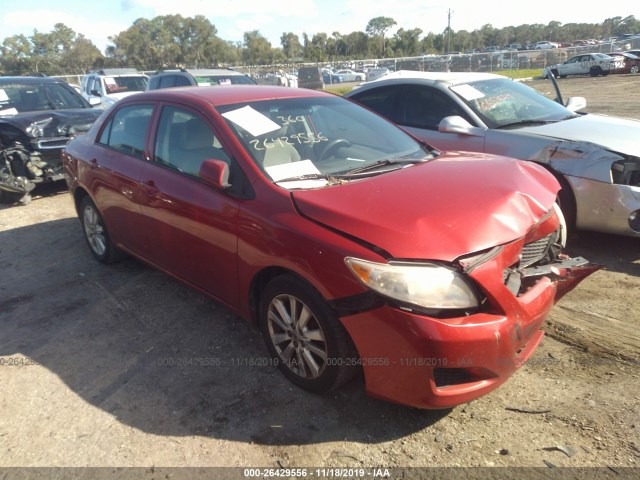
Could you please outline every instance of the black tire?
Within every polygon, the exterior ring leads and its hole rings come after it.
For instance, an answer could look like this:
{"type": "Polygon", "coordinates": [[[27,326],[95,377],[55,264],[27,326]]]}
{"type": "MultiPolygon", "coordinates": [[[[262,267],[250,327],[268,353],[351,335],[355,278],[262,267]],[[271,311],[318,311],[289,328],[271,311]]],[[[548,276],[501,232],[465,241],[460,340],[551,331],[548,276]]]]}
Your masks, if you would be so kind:
{"type": "Polygon", "coordinates": [[[283,275],[275,278],[269,282],[261,294],[259,310],[259,324],[267,349],[283,374],[293,383],[307,390],[317,393],[324,393],[339,387],[354,377],[359,372],[357,353],[348,334],[326,301],[308,284],[291,275],[283,275]]]}
{"type": "Polygon", "coordinates": [[[630,67],[630,69],[629,73],[631,74],[635,74],[639,73],[640,69],[640,67],[638,65],[634,65],[630,67]]]}
{"type": "Polygon", "coordinates": [[[557,175],[556,176],[562,188],[558,193],[557,202],[565,218],[567,229],[567,238],[568,238],[575,233],[576,225],[576,203],[574,195],[568,183],[561,176],[557,175]]]}
{"type": "Polygon", "coordinates": [[[116,248],[112,243],[107,228],[101,215],[91,198],[86,196],[80,201],[79,215],[83,230],[85,239],[92,255],[100,262],[105,264],[109,264],[114,262],[121,258],[121,251],[116,248]]]}
{"type": "Polygon", "coordinates": [[[557,69],[552,69],[551,72],[554,77],[557,78],[559,77],[559,73],[557,69]]]}
{"type": "Polygon", "coordinates": [[[597,66],[595,67],[591,67],[589,74],[592,77],[596,77],[603,74],[601,67],[597,66]]]}

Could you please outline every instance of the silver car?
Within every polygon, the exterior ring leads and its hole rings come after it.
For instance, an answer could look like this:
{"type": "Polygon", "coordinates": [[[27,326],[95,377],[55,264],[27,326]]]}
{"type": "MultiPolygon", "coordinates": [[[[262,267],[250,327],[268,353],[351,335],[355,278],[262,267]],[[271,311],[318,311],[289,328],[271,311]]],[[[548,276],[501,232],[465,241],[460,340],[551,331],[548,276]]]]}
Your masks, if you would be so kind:
{"type": "Polygon", "coordinates": [[[601,75],[608,75],[611,70],[619,68],[621,61],[609,55],[601,53],[589,53],[573,56],[563,63],[552,66],[549,71],[557,77],[564,78],[570,75],[589,75],[593,77],[601,75]]]}
{"type": "Polygon", "coordinates": [[[575,113],[586,105],[585,99],[580,97],[569,98],[566,106],[550,99],[524,84],[499,75],[483,73],[438,73],[399,71],[372,82],[368,82],[345,95],[390,119],[415,136],[442,150],[464,150],[497,154],[533,161],[543,165],[555,175],[561,185],[559,200],[569,227],[640,237],[640,121],[593,114],[575,113]]]}

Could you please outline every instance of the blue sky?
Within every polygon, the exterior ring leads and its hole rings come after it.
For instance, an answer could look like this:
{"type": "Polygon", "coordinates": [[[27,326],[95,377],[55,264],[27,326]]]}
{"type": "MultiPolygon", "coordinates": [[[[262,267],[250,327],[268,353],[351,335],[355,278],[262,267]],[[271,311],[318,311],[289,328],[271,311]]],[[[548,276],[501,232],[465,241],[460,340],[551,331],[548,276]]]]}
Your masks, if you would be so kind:
{"type": "Polygon", "coordinates": [[[356,31],[364,31],[369,20],[374,17],[385,16],[393,18],[400,27],[407,29],[420,28],[425,32],[441,33],[447,25],[447,10],[452,9],[451,25],[454,30],[475,30],[488,23],[497,28],[528,23],[547,23],[554,20],[564,23],[598,23],[610,17],[633,15],[640,19],[640,5],[630,0],[612,0],[594,3],[576,3],[571,1],[541,0],[519,3],[527,7],[505,8],[502,0],[452,0],[448,2],[429,0],[285,0],[116,0],[109,2],[90,2],[86,0],[31,0],[23,2],[3,0],[0,11],[1,39],[16,34],[31,35],[35,29],[41,32],[50,32],[56,23],[62,23],[88,38],[103,52],[108,42],[108,37],[127,29],[135,19],[142,17],[150,19],[158,15],[180,14],[186,17],[202,14],[216,26],[219,35],[223,40],[240,41],[245,31],[257,30],[271,42],[272,46],[278,47],[281,34],[290,31],[302,37],[303,31],[310,35],[320,32],[330,34],[335,31],[346,34],[356,31]]]}

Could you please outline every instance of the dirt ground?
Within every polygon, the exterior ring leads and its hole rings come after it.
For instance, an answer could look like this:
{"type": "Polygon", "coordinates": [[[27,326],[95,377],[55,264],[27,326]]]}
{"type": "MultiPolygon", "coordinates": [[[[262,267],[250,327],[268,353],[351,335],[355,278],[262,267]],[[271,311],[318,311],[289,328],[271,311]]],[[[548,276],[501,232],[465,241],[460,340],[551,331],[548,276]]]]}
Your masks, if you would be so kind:
{"type": "MultiPolygon", "coordinates": [[[[27,205],[0,208],[0,467],[192,467],[215,466],[254,467],[487,467],[608,467],[610,473],[640,464],[640,240],[580,231],[567,250],[572,255],[582,255],[605,266],[556,304],[545,327],[547,336],[530,362],[494,393],[448,411],[421,411],[367,398],[360,380],[328,396],[317,396],[293,387],[274,367],[256,365],[268,355],[258,332],[220,306],[176,281],[130,258],[108,268],[94,261],[87,250],[68,192],[47,190],[27,205]]],[[[570,78],[559,81],[564,94],[586,96],[587,110],[638,118],[640,76],[610,76],[606,78],[570,78]]]]}

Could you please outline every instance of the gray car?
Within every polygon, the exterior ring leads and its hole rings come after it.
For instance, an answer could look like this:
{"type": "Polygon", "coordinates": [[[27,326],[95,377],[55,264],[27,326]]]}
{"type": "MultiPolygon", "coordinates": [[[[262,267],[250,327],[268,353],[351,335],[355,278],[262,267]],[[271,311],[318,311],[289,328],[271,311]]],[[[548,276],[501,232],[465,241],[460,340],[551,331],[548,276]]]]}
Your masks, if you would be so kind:
{"type": "Polygon", "coordinates": [[[582,97],[570,98],[565,106],[548,98],[524,84],[499,75],[480,73],[437,73],[400,71],[363,85],[345,95],[390,119],[415,136],[442,150],[464,150],[498,154],[536,162],[544,166],[555,175],[562,187],[558,200],[570,227],[640,237],[640,121],[575,112],[587,104],[582,97]]]}

